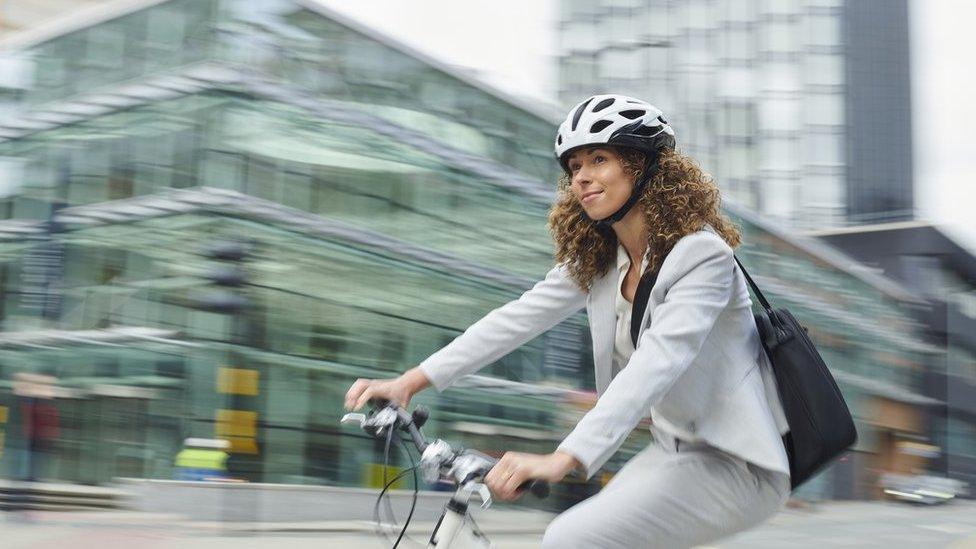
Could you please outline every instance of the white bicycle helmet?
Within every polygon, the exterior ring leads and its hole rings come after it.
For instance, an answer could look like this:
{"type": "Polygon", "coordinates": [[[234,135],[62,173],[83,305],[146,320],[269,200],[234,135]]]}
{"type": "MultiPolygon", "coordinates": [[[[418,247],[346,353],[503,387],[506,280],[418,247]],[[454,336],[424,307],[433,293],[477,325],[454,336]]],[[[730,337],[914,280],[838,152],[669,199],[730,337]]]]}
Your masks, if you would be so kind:
{"type": "Polygon", "coordinates": [[[558,129],[555,144],[555,154],[563,169],[569,174],[568,158],[573,151],[585,147],[604,145],[633,149],[645,153],[646,159],[642,177],[637,181],[628,201],[612,215],[600,220],[595,220],[598,226],[608,227],[623,218],[638,199],[656,169],[659,151],[663,149],[673,149],[675,145],[674,131],[664,118],[662,111],[645,101],[618,94],[594,95],[575,106],[558,129]]]}
{"type": "Polygon", "coordinates": [[[555,154],[563,168],[569,173],[567,161],[569,154],[579,148],[596,145],[609,145],[639,150],[654,158],[660,148],[674,148],[674,131],[664,118],[661,110],[644,101],[619,94],[605,94],[592,96],[574,107],[558,129],[555,144],[555,154]]]}

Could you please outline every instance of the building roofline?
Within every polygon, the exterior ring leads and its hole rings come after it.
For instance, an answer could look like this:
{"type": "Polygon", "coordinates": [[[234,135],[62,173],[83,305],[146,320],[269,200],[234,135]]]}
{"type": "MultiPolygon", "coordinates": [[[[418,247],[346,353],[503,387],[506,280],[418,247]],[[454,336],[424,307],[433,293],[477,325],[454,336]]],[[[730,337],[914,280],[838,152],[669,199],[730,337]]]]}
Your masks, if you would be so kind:
{"type": "Polygon", "coordinates": [[[0,40],[0,51],[15,51],[33,47],[55,38],[109,21],[172,0],[112,0],[106,2],[77,8],[58,17],[54,17],[35,26],[12,34],[0,40]]]}
{"type": "MultiPolygon", "coordinates": [[[[925,246],[917,243],[912,247],[907,249],[897,245],[891,247],[891,253],[908,253],[913,254],[922,253],[943,256],[945,266],[964,276],[968,280],[976,280],[976,255],[958,238],[953,237],[951,227],[940,227],[930,222],[907,222],[903,223],[892,223],[866,226],[862,231],[858,226],[839,231],[819,231],[813,234],[827,241],[856,241],[873,237],[894,238],[909,236],[923,238],[926,242],[925,246]]],[[[919,242],[914,237],[912,241],[919,242]]]]}
{"type": "Polygon", "coordinates": [[[914,220],[910,221],[871,224],[846,227],[825,229],[806,231],[804,234],[808,236],[817,238],[837,235],[873,232],[880,232],[902,230],[929,227],[935,227],[932,223],[925,221],[914,220]]]}
{"type": "Polygon", "coordinates": [[[834,246],[807,235],[791,232],[777,224],[761,218],[758,214],[723,197],[723,206],[735,215],[761,228],[766,232],[819,259],[837,269],[858,279],[894,299],[900,301],[923,305],[929,303],[926,299],[894,280],[878,273],[834,246]]]}

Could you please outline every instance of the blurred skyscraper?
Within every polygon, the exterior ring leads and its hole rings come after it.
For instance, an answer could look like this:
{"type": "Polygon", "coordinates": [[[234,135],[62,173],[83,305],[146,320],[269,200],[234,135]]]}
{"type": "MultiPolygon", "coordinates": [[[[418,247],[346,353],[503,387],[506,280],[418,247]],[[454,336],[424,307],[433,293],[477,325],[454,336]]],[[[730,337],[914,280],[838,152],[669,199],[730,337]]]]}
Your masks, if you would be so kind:
{"type": "Polygon", "coordinates": [[[613,91],[642,97],[661,107],[677,130],[679,147],[700,161],[716,178],[726,196],[772,220],[802,229],[841,226],[857,223],[912,219],[913,211],[908,16],[908,0],[686,0],[561,0],[559,35],[559,100],[567,106],[595,92],[613,91]]]}

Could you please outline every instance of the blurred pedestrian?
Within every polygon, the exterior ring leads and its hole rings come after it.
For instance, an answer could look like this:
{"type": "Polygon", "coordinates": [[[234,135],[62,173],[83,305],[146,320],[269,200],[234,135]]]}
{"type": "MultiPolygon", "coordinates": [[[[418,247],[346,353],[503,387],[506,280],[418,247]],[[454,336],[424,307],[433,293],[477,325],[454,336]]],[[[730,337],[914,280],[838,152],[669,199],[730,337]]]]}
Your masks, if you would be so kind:
{"type": "Polygon", "coordinates": [[[24,454],[26,461],[23,467],[24,479],[33,482],[41,480],[45,472],[45,468],[56,447],[56,443],[60,436],[59,415],[54,399],[56,378],[48,375],[20,372],[15,377],[15,394],[18,398],[19,410],[25,450],[24,454]]]}
{"type": "Polygon", "coordinates": [[[532,478],[556,482],[576,468],[588,479],[602,467],[644,417],[650,414],[655,441],[627,462],[602,491],[558,516],[546,531],[544,547],[687,547],[707,543],[760,523],[783,506],[790,492],[789,466],[781,437],[787,430],[774,380],[759,340],[745,278],[734,262],[733,249],[741,243],[740,231],[720,211],[720,193],[715,183],[692,159],[676,151],[674,133],[661,111],[647,102],[620,95],[595,95],[575,106],[557,130],[554,152],[564,171],[549,218],[557,264],[544,279],[517,299],[491,312],[419,366],[392,380],[357,380],[346,394],[346,407],[357,409],[373,398],[386,398],[405,405],[415,393],[431,385],[442,391],[460,378],[493,362],[585,307],[591,329],[598,400],[552,454],[540,455],[508,452],[484,479],[496,497],[507,501],[519,497],[519,487],[532,478]]]}

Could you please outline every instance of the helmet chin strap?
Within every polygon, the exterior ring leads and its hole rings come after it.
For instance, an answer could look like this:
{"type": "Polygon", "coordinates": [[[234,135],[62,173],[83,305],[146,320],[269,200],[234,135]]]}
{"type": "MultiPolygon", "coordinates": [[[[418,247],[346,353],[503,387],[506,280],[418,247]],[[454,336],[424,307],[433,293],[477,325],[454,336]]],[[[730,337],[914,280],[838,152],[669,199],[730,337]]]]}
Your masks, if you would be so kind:
{"type": "Polygon", "coordinates": [[[635,184],[628,199],[616,212],[605,218],[598,220],[593,220],[584,210],[584,216],[593,221],[598,228],[609,229],[614,224],[622,219],[639,200],[643,193],[643,191],[656,172],[658,167],[656,161],[654,164],[645,170],[646,174],[635,184]]]}

